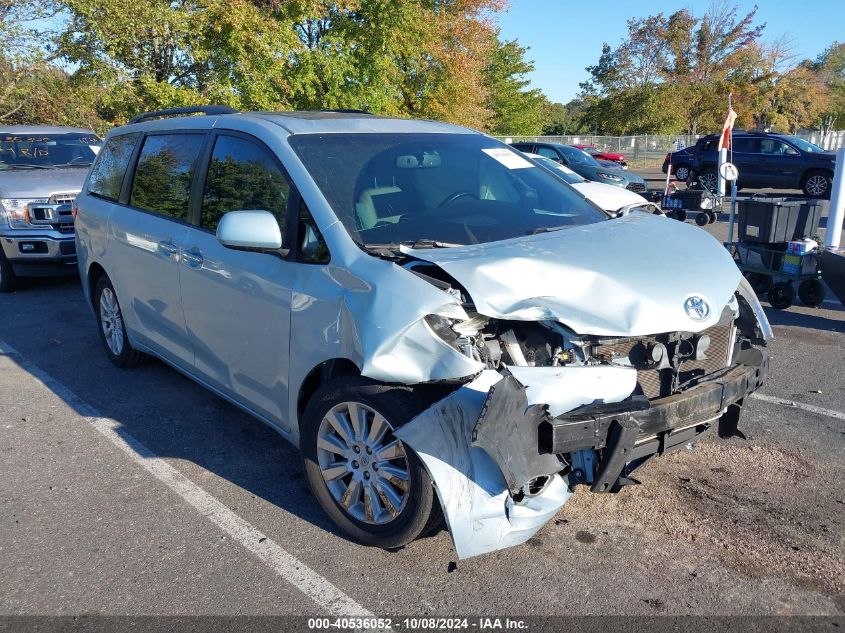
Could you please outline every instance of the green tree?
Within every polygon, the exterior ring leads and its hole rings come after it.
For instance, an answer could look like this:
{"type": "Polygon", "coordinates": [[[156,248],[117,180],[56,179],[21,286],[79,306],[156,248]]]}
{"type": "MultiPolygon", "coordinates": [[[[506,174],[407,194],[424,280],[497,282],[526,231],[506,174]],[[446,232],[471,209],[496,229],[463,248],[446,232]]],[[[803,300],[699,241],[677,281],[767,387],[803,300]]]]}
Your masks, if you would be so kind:
{"type": "Polygon", "coordinates": [[[535,135],[541,132],[546,114],[545,109],[547,101],[540,90],[528,88],[530,81],[524,77],[534,69],[533,64],[525,59],[527,49],[514,40],[502,42],[497,40],[496,47],[485,70],[485,87],[488,93],[487,107],[492,113],[489,129],[491,133],[499,135],[535,135]]]}

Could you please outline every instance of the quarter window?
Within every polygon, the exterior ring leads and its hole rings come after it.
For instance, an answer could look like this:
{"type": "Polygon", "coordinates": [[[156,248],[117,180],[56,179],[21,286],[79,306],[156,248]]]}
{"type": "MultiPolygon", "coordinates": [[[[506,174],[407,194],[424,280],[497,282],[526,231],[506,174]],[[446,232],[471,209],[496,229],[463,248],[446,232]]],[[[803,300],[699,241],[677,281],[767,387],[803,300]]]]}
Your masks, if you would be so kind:
{"type": "Polygon", "coordinates": [[[97,158],[92,170],[88,186],[88,194],[114,201],[118,201],[127,167],[140,133],[130,133],[113,137],[108,140],[97,158]]]}
{"type": "Polygon", "coordinates": [[[269,151],[255,143],[242,138],[230,136],[220,136],[216,141],[209,166],[202,206],[201,227],[214,231],[225,213],[238,210],[266,210],[274,215],[283,231],[290,189],[290,184],[274,157],[269,151]]]}
{"type": "Polygon", "coordinates": [[[196,161],[204,141],[204,135],[197,134],[148,135],[141,151],[135,173],[130,200],[130,205],[184,221],[187,220],[191,181],[196,161]]]}

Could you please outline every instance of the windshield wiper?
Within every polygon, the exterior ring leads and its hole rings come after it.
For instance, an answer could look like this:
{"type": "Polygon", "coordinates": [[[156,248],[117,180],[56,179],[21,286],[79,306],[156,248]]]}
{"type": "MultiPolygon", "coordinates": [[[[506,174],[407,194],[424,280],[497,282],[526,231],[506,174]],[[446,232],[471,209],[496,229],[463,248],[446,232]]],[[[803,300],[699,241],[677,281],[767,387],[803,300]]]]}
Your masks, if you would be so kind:
{"type": "Polygon", "coordinates": [[[451,243],[434,240],[427,238],[421,238],[416,240],[409,240],[401,241],[400,244],[413,248],[450,248],[460,246],[460,244],[451,243]]]}
{"type": "Polygon", "coordinates": [[[25,168],[36,169],[51,169],[52,167],[42,165],[22,164],[17,164],[13,165],[9,165],[9,169],[21,169],[25,168]]]}
{"type": "Polygon", "coordinates": [[[51,167],[57,168],[68,167],[87,167],[91,165],[91,162],[72,162],[74,163],[56,164],[51,167]]]}
{"type": "Polygon", "coordinates": [[[526,232],[526,235],[533,235],[557,231],[569,228],[569,225],[561,225],[563,226],[551,227],[539,227],[532,230],[526,232]]]}

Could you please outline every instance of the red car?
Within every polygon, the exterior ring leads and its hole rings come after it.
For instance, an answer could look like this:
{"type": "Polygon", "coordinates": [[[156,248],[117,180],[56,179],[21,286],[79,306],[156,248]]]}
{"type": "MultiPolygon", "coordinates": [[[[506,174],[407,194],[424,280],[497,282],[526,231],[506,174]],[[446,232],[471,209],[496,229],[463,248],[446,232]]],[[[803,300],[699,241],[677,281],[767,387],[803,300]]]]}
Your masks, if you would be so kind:
{"type": "Polygon", "coordinates": [[[623,154],[603,151],[593,145],[571,145],[574,147],[586,152],[597,159],[613,161],[626,166],[626,156],[623,154]]]}

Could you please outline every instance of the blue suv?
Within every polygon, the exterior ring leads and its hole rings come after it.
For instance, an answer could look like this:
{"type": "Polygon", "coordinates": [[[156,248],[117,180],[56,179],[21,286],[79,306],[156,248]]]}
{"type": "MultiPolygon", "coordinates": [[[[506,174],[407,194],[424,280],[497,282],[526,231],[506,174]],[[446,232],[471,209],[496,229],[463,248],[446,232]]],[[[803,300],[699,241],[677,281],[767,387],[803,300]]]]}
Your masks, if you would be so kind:
{"type": "MultiPolygon", "coordinates": [[[[739,172],[738,186],[752,188],[802,189],[807,196],[817,198],[829,198],[835,165],[835,154],[795,136],[778,134],[747,132],[735,132],[733,138],[733,161],[739,172]]],[[[699,139],[693,149],[690,167],[689,182],[695,182],[709,190],[715,190],[717,181],[718,145],[719,135],[710,135],[699,139]]],[[[682,157],[671,154],[672,164],[677,167],[682,157]]]]}

